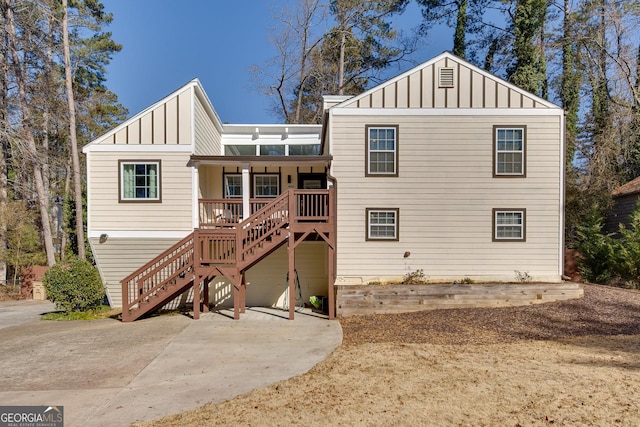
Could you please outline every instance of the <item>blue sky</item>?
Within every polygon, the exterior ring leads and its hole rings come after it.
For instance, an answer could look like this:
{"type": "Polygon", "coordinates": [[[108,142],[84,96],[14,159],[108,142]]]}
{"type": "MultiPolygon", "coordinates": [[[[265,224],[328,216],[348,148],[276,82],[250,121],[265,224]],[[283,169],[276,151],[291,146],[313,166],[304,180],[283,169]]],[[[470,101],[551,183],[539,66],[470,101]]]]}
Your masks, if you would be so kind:
{"type": "MultiPolygon", "coordinates": [[[[172,92],[195,77],[199,78],[221,119],[231,123],[272,123],[278,121],[269,110],[269,99],[255,88],[249,69],[254,64],[261,65],[276,53],[267,40],[270,28],[274,27],[273,12],[281,9],[277,5],[295,0],[281,0],[277,3],[271,0],[142,0],[103,0],[104,8],[115,16],[109,28],[115,41],[123,45],[122,51],[116,54],[108,67],[107,86],[118,95],[120,102],[129,109],[129,114],[133,115],[172,92]]],[[[440,29],[432,34],[411,58],[418,64],[452,47],[448,29],[440,29]]],[[[418,24],[421,18],[419,9],[412,5],[399,23],[405,31],[418,24]]],[[[388,70],[389,78],[412,67],[411,63],[404,63],[401,67],[388,70]]]]}

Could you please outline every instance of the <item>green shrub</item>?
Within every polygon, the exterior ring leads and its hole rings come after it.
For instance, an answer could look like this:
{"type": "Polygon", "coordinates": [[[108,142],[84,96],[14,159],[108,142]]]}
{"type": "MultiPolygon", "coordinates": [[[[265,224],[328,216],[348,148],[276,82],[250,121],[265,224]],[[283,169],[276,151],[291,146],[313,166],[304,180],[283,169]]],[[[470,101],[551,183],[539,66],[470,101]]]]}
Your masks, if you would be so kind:
{"type": "Polygon", "coordinates": [[[93,309],[101,305],[104,298],[104,289],[98,271],[92,264],[87,261],[75,257],[67,261],[56,264],[48,270],[43,279],[48,299],[56,304],[56,308],[65,312],[82,311],[93,309]]]}
{"type": "Polygon", "coordinates": [[[423,269],[418,269],[417,271],[411,272],[406,273],[403,278],[402,284],[407,285],[412,285],[425,284],[427,279],[424,273],[423,269]]]}
{"type": "Polygon", "coordinates": [[[613,265],[614,243],[611,235],[605,234],[603,230],[603,217],[595,211],[588,215],[584,223],[578,227],[577,232],[578,241],[577,248],[579,252],[578,265],[580,273],[585,280],[596,283],[605,284],[611,280],[614,274],[612,266],[613,265]]]}
{"type": "Polygon", "coordinates": [[[640,283],[640,204],[635,207],[629,218],[630,227],[628,228],[621,223],[619,229],[619,238],[613,239],[612,246],[612,255],[611,260],[612,268],[616,275],[624,281],[627,286],[637,288],[640,283]]]}

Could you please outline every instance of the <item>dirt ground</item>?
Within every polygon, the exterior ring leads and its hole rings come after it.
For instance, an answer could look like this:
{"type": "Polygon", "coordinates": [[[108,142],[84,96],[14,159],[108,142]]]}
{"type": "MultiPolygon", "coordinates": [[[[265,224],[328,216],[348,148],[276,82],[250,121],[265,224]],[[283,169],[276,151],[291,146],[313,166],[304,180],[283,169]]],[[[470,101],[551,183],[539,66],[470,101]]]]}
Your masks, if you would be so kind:
{"type": "Polygon", "coordinates": [[[378,315],[343,318],[344,342],[329,358],[305,374],[218,404],[210,404],[198,409],[146,424],[154,426],[222,425],[271,426],[306,425],[379,426],[400,425],[443,426],[640,426],[640,292],[606,287],[585,285],[585,298],[575,300],[511,308],[438,310],[395,315],[378,315]]]}

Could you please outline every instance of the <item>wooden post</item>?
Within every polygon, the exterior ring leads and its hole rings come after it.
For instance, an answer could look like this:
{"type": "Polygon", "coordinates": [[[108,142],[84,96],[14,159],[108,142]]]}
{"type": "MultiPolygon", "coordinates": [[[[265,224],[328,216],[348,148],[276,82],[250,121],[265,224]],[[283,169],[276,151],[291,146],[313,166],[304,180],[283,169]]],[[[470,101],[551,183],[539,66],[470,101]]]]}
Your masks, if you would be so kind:
{"type": "Polygon", "coordinates": [[[246,310],[246,286],[245,275],[246,274],[242,273],[241,280],[241,307],[240,312],[245,314],[246,310]]]}
{"type": "Polygon", "coordinates": [[[194,318],[195,320],[199,319],[200,309],[200,286],[199,288],[201,277],[201,261],[202,257],[201,250],[200,232],[199,229],[194,229],[193,238],[194,252],[193,256],[194,258],[193,263],[194,283],[193,287],[194,291],[193,296],[193,306],[194,318]]]}
{"type": "Polygon", "coordinates": [[[240,308],[239,310],[240,304],[240,293],[238,287],[235,286],[235,284],[233,285],[234,293],[234,320],[239,320],[240,316],[240,308]]]}
{"type": "Polygon", "coordinates": [[[200,284],[201,276],[197,275],[197,279],[194,281],[193,290],[194,288],[193,297],[193,316],[194,320],[198,320],[200,316],[200,284]]]}
{"type": "Polygon", "coordinates": [[[289,302],[289,320],[294,320],[295,304],[295,239],[293,230],[290,230],[288,245],[288,266],[289,302]]]}
{"type": "Polygon", "coordinates": [[[207,278],[206,278],[204,282],[203,295],[203,313],[208,313],[209,311],[209,287],[212,280],[213,279],[207,278]]]}

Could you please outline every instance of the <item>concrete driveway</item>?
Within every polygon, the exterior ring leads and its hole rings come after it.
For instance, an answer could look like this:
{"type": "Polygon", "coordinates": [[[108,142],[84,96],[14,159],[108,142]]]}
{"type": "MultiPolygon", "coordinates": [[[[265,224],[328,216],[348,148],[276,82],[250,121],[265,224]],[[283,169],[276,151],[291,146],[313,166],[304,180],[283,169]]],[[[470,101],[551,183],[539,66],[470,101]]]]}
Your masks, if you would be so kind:
{"type": "Polygon", "coordinates": [[[40,313],[53,309],[49,303],[0,303],[0,405],[31,405],[64,406],[65,426],[125,426],[137,421],[149,420],[195,408],[210,402],[218,402],[305,372],[328,356],[342,342],[342,332],[339,323],[311,313],[297,313],[294,321],[287,320],[287,312],[262,308],[249,308],[239,321],[232,321],[232,312],[207,313],[196,321],[181,315],[155,317],[128,323],[110,319],[59,322],[38,320],[40,313]]]}

